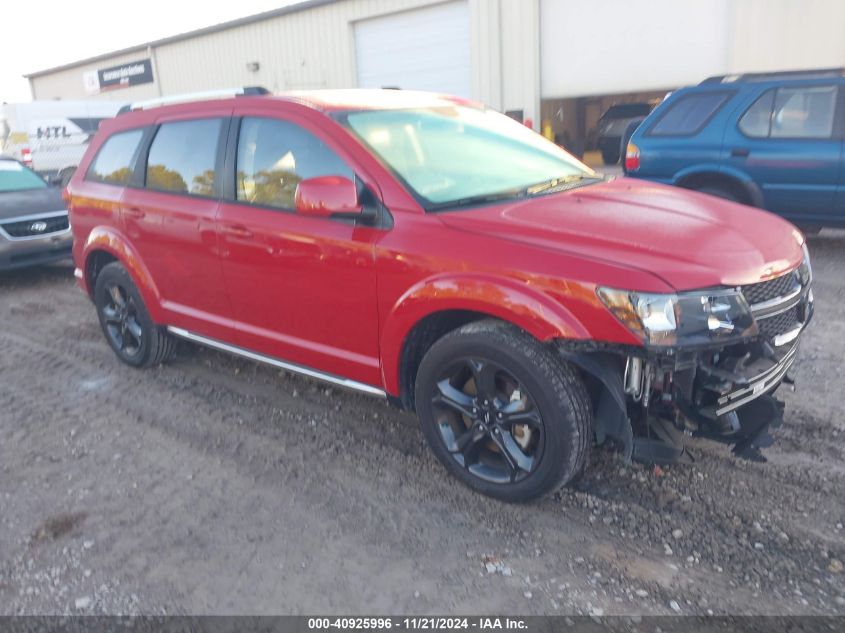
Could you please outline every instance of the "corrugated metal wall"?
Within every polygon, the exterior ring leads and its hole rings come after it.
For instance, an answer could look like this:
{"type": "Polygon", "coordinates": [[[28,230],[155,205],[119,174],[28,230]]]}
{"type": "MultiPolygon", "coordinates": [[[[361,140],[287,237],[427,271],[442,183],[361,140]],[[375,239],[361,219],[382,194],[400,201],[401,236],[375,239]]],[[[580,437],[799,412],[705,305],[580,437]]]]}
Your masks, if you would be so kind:
{"type": "MultiPolygon", "coordinates": [[[[355,21],[435,4],[443,0],[344,0],[166,44],[143,51],[108,58],[35,77],[31,81],[35,99],[104,99],[131,101],[166,95],[247,85],[262,85],[273,91],[296,89],[356,87],[354,27],[355,21]],[[153,58],[155,83],[89,95],[84,90],[83,75],[86,71],[100,69],[147,57],[153,58]],[[259,62],[258,72],[246,70],[249,62],[259,62]]],[[[497,108],[523,110],[534,118],[539,107],[539,53],[536,45],[538,28],[538,0],[469,0],[473,75],[473,97],[497,108]]]]}

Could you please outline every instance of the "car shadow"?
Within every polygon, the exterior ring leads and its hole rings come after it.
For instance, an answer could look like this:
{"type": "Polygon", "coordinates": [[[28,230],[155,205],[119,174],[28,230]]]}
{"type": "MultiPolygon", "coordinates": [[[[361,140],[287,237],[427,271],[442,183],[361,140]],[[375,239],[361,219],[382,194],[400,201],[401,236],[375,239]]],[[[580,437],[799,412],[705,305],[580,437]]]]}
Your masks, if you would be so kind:
{"type": "Polygon", "coordinates": [[[73,279],[73,265],[69,260],[56,263],[4,271],[0,271],[0,290],[16,287],[37,285],[43,283],[50,283],[66,279],[73,279]]]}

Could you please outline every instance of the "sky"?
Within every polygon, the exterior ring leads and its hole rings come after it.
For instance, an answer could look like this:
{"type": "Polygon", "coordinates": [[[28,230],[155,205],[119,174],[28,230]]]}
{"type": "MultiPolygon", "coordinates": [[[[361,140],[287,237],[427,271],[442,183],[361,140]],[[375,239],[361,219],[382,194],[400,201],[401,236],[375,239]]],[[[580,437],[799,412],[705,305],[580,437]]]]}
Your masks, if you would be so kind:
{"type": "Polygon", "coordinates": [[[292,4],[302,0],[251,0],[194,2],[189,0],[147,0],[137,3],[123,3],[112,0],[4,0],[0,15],[0,102],[12,103],[32,100],[28,82],[22,75],[120,49],[292,4]]]}

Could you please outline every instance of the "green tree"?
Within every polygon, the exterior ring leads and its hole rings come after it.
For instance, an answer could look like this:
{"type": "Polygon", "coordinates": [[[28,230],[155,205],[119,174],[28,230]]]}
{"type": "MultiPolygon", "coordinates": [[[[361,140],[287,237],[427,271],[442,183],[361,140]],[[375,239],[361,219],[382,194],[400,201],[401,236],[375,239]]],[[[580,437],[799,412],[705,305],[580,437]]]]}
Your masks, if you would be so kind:
{"type": "Polygon", "coordinates": [[[151,188],[182,193],[188,193],[188,188],[184,179],[178,172],[168,169],[163,165],[149,165],[147,169],[147,185],[151,188]]]}

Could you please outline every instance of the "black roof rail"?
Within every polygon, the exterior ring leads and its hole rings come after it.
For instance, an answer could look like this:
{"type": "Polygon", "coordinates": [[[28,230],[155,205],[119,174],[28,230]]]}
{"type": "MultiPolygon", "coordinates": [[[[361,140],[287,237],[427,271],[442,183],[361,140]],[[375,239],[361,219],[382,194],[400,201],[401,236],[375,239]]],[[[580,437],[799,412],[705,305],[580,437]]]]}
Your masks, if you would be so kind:
{"type": "Polygon", "coordinates": [[[198,101],[209,99],[217,99],[231,97],[258,96],[271,94],[269,90],[260,86],[248,86],[248,87],[181,94],[160,97],[125,105],[118,110],[118,115],[135,110],[147,109],[161,106],[198,101]]]}
{"type": "Polygon", "coordinates": [[[748,81],[762,81],[780,79],[800,79],[833,78],[845,77],[845,68],[825,68],[821,69],[794,70],[750,73],[743,73],[712,76],[702,81],[699,85],[727,83],[734,83],[748,81]]]}

